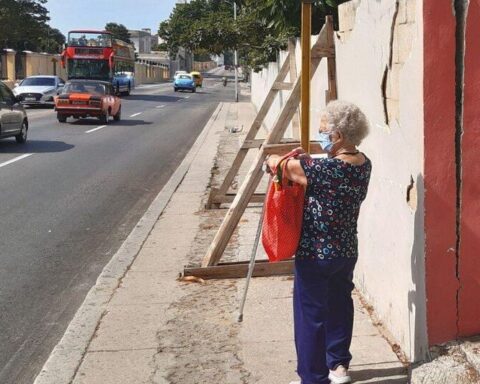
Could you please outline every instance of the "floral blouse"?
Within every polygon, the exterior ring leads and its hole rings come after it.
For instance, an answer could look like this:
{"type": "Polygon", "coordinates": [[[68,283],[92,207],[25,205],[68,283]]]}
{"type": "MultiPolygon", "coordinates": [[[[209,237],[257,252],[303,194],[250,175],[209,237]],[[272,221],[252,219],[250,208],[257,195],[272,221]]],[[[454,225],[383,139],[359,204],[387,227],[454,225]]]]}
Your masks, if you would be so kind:
{"type": "Polygon", "coordinates": [[[300,161],[307,179],[307,186],[305,196],[302,232],[296,255],[296,260],[316,259],[332,259],[341,257],[354,258],[358,257],[357,222],[361,204],[366,196],[372,167],[369,158],[361,165],[353,165],[336,158],[323,158],[319,159],[304,159],[300,161]]]}

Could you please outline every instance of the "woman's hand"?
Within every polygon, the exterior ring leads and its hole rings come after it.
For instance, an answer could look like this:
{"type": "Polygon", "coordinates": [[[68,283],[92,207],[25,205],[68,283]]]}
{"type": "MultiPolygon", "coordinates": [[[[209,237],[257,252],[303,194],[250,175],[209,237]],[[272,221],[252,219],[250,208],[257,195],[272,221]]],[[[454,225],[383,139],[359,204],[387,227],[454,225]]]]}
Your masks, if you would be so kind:
{"type": "Polygon", "coordinates": [[[280,156],[276,155],[269,155],[265,160],[264,165],[265,167],[265,171],[270,174],[273,174],[273,170],[276,168],[277,164],[280,159],[280,156]]]}
{"type": "Polygon", "coordinates": [[[303,159],[311,159],[311,158],[310,154],[306,153],[304,149],[302,147],[298,147],[293,150],[298,154],[295,157],[295,158],[300,160],[303,159]]]}

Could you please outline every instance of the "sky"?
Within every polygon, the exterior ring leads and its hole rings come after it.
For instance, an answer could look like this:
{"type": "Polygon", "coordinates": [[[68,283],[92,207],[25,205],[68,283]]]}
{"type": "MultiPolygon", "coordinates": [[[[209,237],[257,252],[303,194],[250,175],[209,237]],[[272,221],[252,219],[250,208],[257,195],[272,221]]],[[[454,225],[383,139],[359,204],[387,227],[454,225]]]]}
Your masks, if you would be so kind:
{"type": "Polygon", "coordinates": [[[65,36],[69,30],[78,29],[98,29],[103,30],[107,22],[114,22],[125,25],[129,29],[135,30],[145,28],[152,28],[152,34],[157,34],[159,23],[168,18],[175,4],[175,0],[48,0],[45,6],[50,11],[50,27],[59,29],[65,36]]]}

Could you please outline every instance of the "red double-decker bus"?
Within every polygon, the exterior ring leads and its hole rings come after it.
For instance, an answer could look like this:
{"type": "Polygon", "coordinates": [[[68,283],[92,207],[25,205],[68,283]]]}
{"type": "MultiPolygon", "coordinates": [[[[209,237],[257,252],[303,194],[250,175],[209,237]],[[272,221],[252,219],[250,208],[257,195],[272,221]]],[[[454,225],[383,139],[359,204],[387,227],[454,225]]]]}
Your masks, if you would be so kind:
{"type": "Polygon", "coordinates": [[[90,79],[106,81],[111,81],[117,92],[121,92],[130,93],[130,90],[134,88],[135,54],[133,45],[113,38],[111,33],[105,31],[83,30],[75,30],[68,33],[68,40],[66,48],[62,54],[62,64],[66,70],[68,79],[90,79]]]}

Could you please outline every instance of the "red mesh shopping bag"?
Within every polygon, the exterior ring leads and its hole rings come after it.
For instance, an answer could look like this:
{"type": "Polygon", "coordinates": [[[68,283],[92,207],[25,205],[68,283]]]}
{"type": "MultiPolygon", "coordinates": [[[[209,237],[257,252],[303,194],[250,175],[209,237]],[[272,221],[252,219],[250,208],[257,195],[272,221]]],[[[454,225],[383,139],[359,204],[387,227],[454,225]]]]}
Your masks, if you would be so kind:
{"type": "Polygon", "coordinates": [[[304,202],[304,188],[299,184],[290,182],[285,176],[285,168],[289,160],[297,155],[297,152],[292,151],[281,159],[284,161],[279,161],[277,168],[281,167],[284,169],[277,169],[273,170],[274,176],[269,185],[265,201],[263,226],[262,227],[262,243],[270,262],[274,262],[290,258],[294,255],[297,249],[301,234],[304,202]]]}

